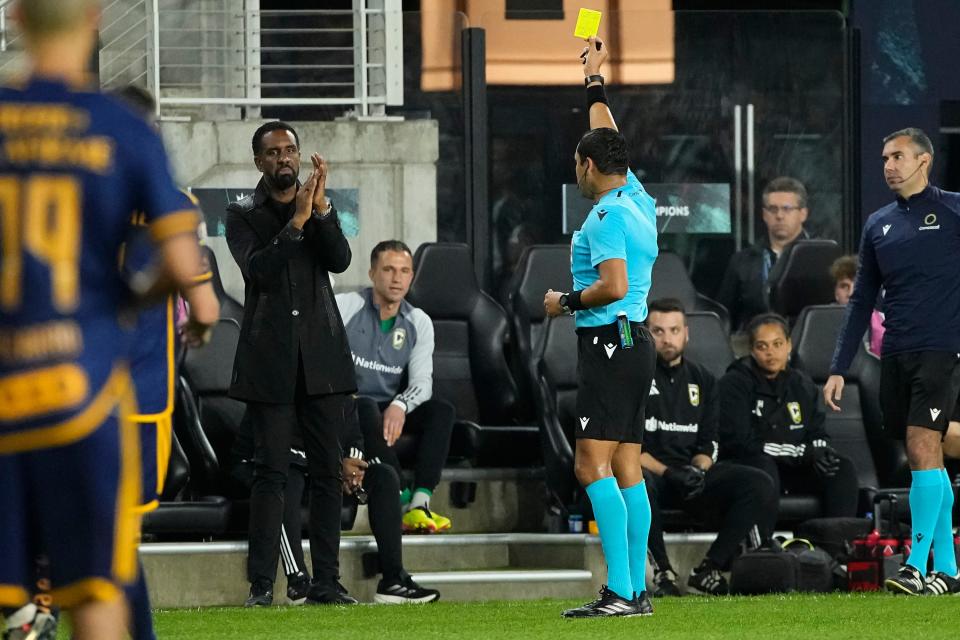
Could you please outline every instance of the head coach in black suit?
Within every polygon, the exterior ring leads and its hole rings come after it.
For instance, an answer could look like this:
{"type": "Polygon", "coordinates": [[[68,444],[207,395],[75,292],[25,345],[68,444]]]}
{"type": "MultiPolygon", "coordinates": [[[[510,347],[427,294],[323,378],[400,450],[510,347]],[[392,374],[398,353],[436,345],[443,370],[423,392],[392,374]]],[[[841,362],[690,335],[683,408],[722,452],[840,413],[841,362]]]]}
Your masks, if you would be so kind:
{"type": "Polygon", "coordinates": [[[338,581],[341,492],[339,436],[352,409],[351,395],[356,389],[353,364],[343,325],[333,296],[329,273],[341,273],[350,265],[351,251],[339,224],[337,212],[325,193],[327,168],[322,156],[312,155],[313,172],[304,184],[299,183],[300,141],[293,127],[280,121],[262,125],[253,135],[254,162],[263,175],[253,194],[227,206],[226,240],[246,282],[243,324],[233,370],[230,396],[246,402],[255,440],[255,470],[251,494],[248,571],[251,588],[247,606],[271,604],[280,546],[280,536],[290,445],[296,429],[300,431],[305,446],[309,473],[310,516],[309,525],[314,579],[306,601],[313,603],[355,604],[338,581]]]}

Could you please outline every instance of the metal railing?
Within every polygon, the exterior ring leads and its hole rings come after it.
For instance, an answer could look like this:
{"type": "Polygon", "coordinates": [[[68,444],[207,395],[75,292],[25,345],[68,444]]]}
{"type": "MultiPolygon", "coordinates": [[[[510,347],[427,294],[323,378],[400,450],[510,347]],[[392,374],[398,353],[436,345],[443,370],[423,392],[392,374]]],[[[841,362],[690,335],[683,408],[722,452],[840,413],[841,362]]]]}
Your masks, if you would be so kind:
{"type": "MultiPolygon", "coordinates": [[[[259,0],[113,0],[104,4],[100,35],[100,84],[107,88],[132,83],[148,88],[157,96],[160,115],[193,107],[245,107],[247,115],[257,116],[261,106],[331,105],[349,107],[359,117],[383,115],[386,106],[403,104],[403,20],[399,0],[353,0],[353,10],[259,10],[259,0]]],[[[0,0],[0,76],[7,76],[22,69],[22,39],[8,15],[9,0],[0,0]]]]}

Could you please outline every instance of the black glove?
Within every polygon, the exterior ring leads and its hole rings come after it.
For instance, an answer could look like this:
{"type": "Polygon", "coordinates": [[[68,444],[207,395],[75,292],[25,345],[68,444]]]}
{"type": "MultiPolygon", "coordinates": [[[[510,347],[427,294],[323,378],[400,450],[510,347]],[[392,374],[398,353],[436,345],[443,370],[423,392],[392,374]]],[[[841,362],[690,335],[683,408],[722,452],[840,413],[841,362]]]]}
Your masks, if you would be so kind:
{"type": "Polygon", "coordinates": [[[686,500],[693,499],[702,493],[705,485],[705,472],[699,468],[693,465],[686,465],[682,467],[668,467],[664,473],[663,478],[686,500]]]}
{"type": "Polygon", "coordinates": [[[825,478],[830,478],[836,475],[840,468],[841,459],[835,450],[827,444],[826,446],[814,447],[810,449],[813,467],[818,476],[825,478]]]}

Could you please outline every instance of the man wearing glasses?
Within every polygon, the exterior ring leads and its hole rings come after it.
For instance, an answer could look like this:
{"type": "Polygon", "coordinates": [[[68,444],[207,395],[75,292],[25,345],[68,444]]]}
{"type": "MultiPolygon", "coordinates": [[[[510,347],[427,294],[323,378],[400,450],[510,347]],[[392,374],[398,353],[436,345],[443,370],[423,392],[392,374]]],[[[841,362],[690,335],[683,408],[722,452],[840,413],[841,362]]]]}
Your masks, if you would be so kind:
{"type": "Polygon", "coordinates": [[[768,293],[768,277],[776,261],[786,247],[796,240],[809,237],[803,226],[808,216],[807,203],[807,192],[802,182],[790,177],[778,177],[769,182],[763,190],[763,220],[767,229],[767,235],[765,239],[736,253],[731,259],[723,279],[717,298],[730,311],[732,328],[739,329],[746,325],[752,317],[769,310],[768,293]]]}

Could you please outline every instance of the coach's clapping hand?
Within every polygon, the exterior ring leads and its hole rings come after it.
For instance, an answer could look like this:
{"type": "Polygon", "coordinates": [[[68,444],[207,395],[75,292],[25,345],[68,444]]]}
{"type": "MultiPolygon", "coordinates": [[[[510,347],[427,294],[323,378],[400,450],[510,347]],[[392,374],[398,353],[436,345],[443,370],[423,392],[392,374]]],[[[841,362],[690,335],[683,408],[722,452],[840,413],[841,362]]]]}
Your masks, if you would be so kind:
{"type": "Polygon", "coordinates": [[[296,195],[296,206],[295,213],[291,222],[297,229],[302,229],[311,216],[314,207],[313,200],[318,187],[319,177],[315,170],[310,176],[306,182],[302,184],[296,195]]]}
{"type": "Polygon", "coordinates": [[[680,467],[668,467],[664,473],[663,477],[685,500],[689,500],[698,496],[702,493],[705,485],[705,473],[699,468],[692,465],[687,465],[680,467]]]}

